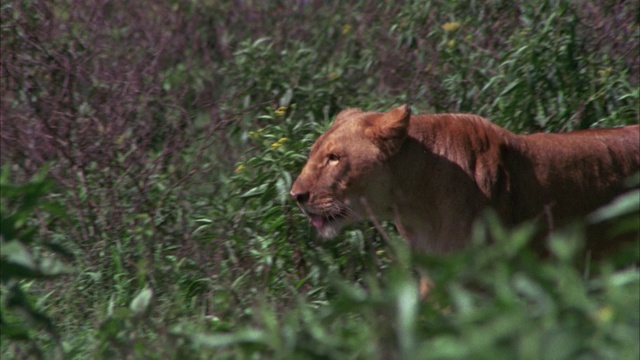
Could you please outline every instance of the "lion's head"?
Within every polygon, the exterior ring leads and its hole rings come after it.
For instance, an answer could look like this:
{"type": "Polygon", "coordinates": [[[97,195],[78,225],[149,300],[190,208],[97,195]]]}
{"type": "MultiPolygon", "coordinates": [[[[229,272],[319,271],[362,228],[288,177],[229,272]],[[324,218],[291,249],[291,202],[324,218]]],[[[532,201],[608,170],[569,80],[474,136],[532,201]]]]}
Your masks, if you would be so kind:
{"type": "Polygon", "coordinates": [[[357,109],[347,109],[338,114],[332,126],[327,132],[320,136],[312,148],[307,162],[291,189],[291,194],[309,218],[311,223],[322,237],[332,237],[344,226],[356,220],[375,216],[388,217],[393,210],[389,208],[391,192],[389,179],[391,175],[386,165],[386,160],[397,153],[407,136],[410,116],[410,106],[402,106],[385,113],[363,112],[357,109]]]}

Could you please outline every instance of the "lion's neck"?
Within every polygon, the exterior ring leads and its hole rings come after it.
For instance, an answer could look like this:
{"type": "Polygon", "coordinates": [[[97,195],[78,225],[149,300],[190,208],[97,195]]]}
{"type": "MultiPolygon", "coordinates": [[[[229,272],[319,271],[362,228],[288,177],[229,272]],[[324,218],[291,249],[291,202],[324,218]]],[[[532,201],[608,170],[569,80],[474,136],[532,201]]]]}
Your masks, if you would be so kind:
{"type": "Polygon", "coordinates": [[[394,220],[399,230],[413,245],[428,251],[443,252],[463,247],[468,241],[473,221],[486,206],[492,202],[492,189],[498,181],[497,174],[488,174],[479,170],[493,160],[499,161],[499,149],[494,147],[504,141],[503,136],[513,136],[504,129],[505,134],[496,133],[493,125],[487,126],[484,119],[474,116],[452,115],[440,115],[438,116],[422,116],[412,120],[409,137],[399,152],[389,162],[394,203],[390,206],[394,212],[394,220]],[[482,153],[482,159],[476,155],[482,153]]]}

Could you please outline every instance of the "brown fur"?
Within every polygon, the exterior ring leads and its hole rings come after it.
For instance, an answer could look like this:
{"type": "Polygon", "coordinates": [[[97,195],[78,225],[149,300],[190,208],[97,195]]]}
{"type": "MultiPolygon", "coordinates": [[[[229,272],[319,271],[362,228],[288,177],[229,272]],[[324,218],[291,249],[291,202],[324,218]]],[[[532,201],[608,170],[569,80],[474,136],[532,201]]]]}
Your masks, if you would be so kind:
{"type": "Polygon", "coordinates": [[[637,125],[613,129],[584,130],[563,134],[548,134],[516,135],[478,116],[457,114],[425,115],[411,115],[409,106],[401,106],[387,113],[365,112],[355,109],[343,110],[337,117],[333,125],[313,146],[307,163],[290,191],[322,236],[331,237],[343,226],[359,219],[391,220],[416,250],[443,252],[463,248],[469,241],[473,222],[486,207],[494,208],[506,225],[514,225],[529,219],[542,218],[547,225],[560,226],[574,218],[586,215],[624,191],[623,181],[640,169],[640,130],[637,125]]]}

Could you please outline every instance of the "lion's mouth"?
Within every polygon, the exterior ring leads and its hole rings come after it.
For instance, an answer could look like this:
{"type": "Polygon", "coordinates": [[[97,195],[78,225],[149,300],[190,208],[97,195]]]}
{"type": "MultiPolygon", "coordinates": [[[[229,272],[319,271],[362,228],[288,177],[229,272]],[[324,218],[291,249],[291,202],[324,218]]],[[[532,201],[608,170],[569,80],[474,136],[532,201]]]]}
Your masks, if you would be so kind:
{"type": "Polygon", "coordinates": [[[347,216],[347,211],[340,211],[335,213],[326,213],[322,214],[307,212],[307,215],[312,226],[317,229],[321,229],[327,226],[345,219],[347,216]]]}

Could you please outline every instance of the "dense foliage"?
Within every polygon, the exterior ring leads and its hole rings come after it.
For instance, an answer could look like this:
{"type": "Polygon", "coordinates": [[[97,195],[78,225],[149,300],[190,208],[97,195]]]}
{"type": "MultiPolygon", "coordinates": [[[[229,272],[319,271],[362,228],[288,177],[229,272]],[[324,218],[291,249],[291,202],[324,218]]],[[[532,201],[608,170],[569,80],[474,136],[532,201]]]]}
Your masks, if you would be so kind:
{"type": "MultiPolygon", "coordinates": [[[[584,264],[580,223],[549,237],[550,259],[540,260],[527,249],[534,226],[505,229],[489,214],[481,221],[473,248],[446,257],[412,254],[390,225],[382,233],[364,223],[329,241],[318,240],[287,194],[310,146],[342,107],[384,110],[408,101],[419,112],[473,112],[517,132],[559,131],[640,123],[640,6],[638,2],[593,0],[362,1],[149,1],[9,0],[0,7],[1,145],[2,172],[1,243],[2,289],[0,357],[6,358],[338,358],[637,359],[640,355],[640,277],[634,264],[640,263],[638,244],[616,259],[584,264]],[[414,270],[428,271],[437,285],[429,301],[417,301],[414,270]],[[482,235],[489,233],[498,244],[488,245],[482,235]]],[[[639,231],[640,193],[633,191],[584,221],[618,221],[620,231],[639,231]]]]}

